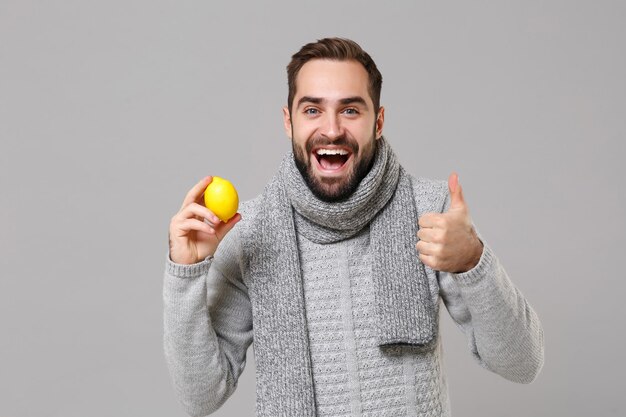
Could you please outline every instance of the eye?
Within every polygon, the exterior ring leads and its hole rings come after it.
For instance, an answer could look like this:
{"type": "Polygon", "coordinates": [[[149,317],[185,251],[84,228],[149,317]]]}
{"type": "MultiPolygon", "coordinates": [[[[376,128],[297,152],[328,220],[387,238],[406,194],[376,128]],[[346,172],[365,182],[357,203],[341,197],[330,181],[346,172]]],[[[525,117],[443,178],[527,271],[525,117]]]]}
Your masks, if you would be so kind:
{"type": "Polygon", "coordinates": [[[306,114],[313,115],[318,114],[318,109],[310,107],[306,108],[304,110],[305,115],[306,114]]]}
{"type": "Polygon", "coordinates": [[[359,113],[358,109],[354,108],[347,108],[342,111],[346,114],[350,115],[354,115],[359,114],[359,113]]]}

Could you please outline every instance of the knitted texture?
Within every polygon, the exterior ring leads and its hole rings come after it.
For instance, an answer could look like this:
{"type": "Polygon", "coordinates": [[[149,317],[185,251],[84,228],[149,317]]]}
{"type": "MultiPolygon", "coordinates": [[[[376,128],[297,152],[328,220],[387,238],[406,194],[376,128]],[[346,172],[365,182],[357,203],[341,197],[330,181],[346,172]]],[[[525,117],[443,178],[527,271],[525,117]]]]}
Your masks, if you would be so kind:
{"type": "Polygon", "coordinates": [[[323,245],[309,241],[306,237],[299,235],[304,283],[307,321],[309,333],[317,409],[317,416],[448,416],[447,389],[441,375],[439,344],[423,349],[407,346],[379,347],[376,335],[376,323],[371,312],[375,310],[374,284],[372,277],[372,265],[373,255],[369,231],[367,227],[363,232],[349,240],[323,245]]]}

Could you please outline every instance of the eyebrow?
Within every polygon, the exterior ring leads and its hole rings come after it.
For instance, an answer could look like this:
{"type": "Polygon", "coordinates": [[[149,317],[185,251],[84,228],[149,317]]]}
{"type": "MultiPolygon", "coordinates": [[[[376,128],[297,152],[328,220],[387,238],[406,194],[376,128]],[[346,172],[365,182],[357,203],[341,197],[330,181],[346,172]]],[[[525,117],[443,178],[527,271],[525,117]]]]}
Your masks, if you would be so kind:
{"type": "MultiPolygon", "coordinates": [[[[351,97],[343,98],[339,100],[340,105],[355,104],[360,104],[367,107],[367,103],[366,103],[365,99],[360,96],[353,96],[351,97]]],[[[309,96],[304,96],[298,100],[297,107],[304,103],[308,103],[319,104],[325,102],[326,100],[322,98],[309,96]]]]}

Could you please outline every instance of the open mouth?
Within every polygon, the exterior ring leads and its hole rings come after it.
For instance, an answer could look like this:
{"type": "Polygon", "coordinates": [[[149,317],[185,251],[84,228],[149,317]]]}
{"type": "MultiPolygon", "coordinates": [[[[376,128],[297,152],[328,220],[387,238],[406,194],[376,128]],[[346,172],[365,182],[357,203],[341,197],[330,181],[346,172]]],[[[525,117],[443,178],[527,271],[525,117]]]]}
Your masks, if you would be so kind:
{"type": "Polygon", "coordinates": [[[352,154],[350,150],[343,148],[332,148],[329,147],[325,148],[314,149],[313,154],[318,163],[318,167],[323,171],[330,172],[339,172],[345,167],[352,154]]]}

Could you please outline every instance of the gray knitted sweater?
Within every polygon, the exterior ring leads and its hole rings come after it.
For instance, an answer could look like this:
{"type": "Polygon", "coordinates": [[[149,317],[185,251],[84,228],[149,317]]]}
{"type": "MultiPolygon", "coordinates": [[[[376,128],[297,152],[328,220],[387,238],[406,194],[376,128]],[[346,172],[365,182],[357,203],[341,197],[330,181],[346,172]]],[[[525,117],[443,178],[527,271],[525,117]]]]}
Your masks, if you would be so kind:
{"type": "MultiPolygon", "coordinates": [[[[400,345],[391,353],[382,354],[376,342],[374,318],[368,314],[373,302],[369,229],[365,229],[351,239],[325,245],[314,243],[298,235],[316,407],[318,416],[450,416],[450,409],[446,381],[442,369],[441,339],[427,351],[400,345]]],[[[164,345],[166,361],[178,396],[186,411],[193,416],[208,415],[220,407],[232,393],[245,366],[247,349],[253,341],[252,311],[246,285],[242,278],[242,257],[237,225],[221,243],[214,257],[192,265],[178,265],[167,259],[163,287],[164,311],[164,345]]],[[[512,381],[528,383],[535,379],[543,364],[543,332],[538,317],[520,292],[512,283],[490,247],[481,236],[484,246],[483,254],[475,268],[463,274],[437,273],[437,279],[430,282],[431,295],[437,310],[441,299],[452,318],[466,334],[472,356],[484,367],[512,381]]],[[[448,210],[449,200],[446,182],[413,178],[413,184],[429,185],[433,193],[439,193],[441,212],[448,210]]],[[[258,198],[242,203],[240,211],[244,221],[257,211],[258,198]]]]}

